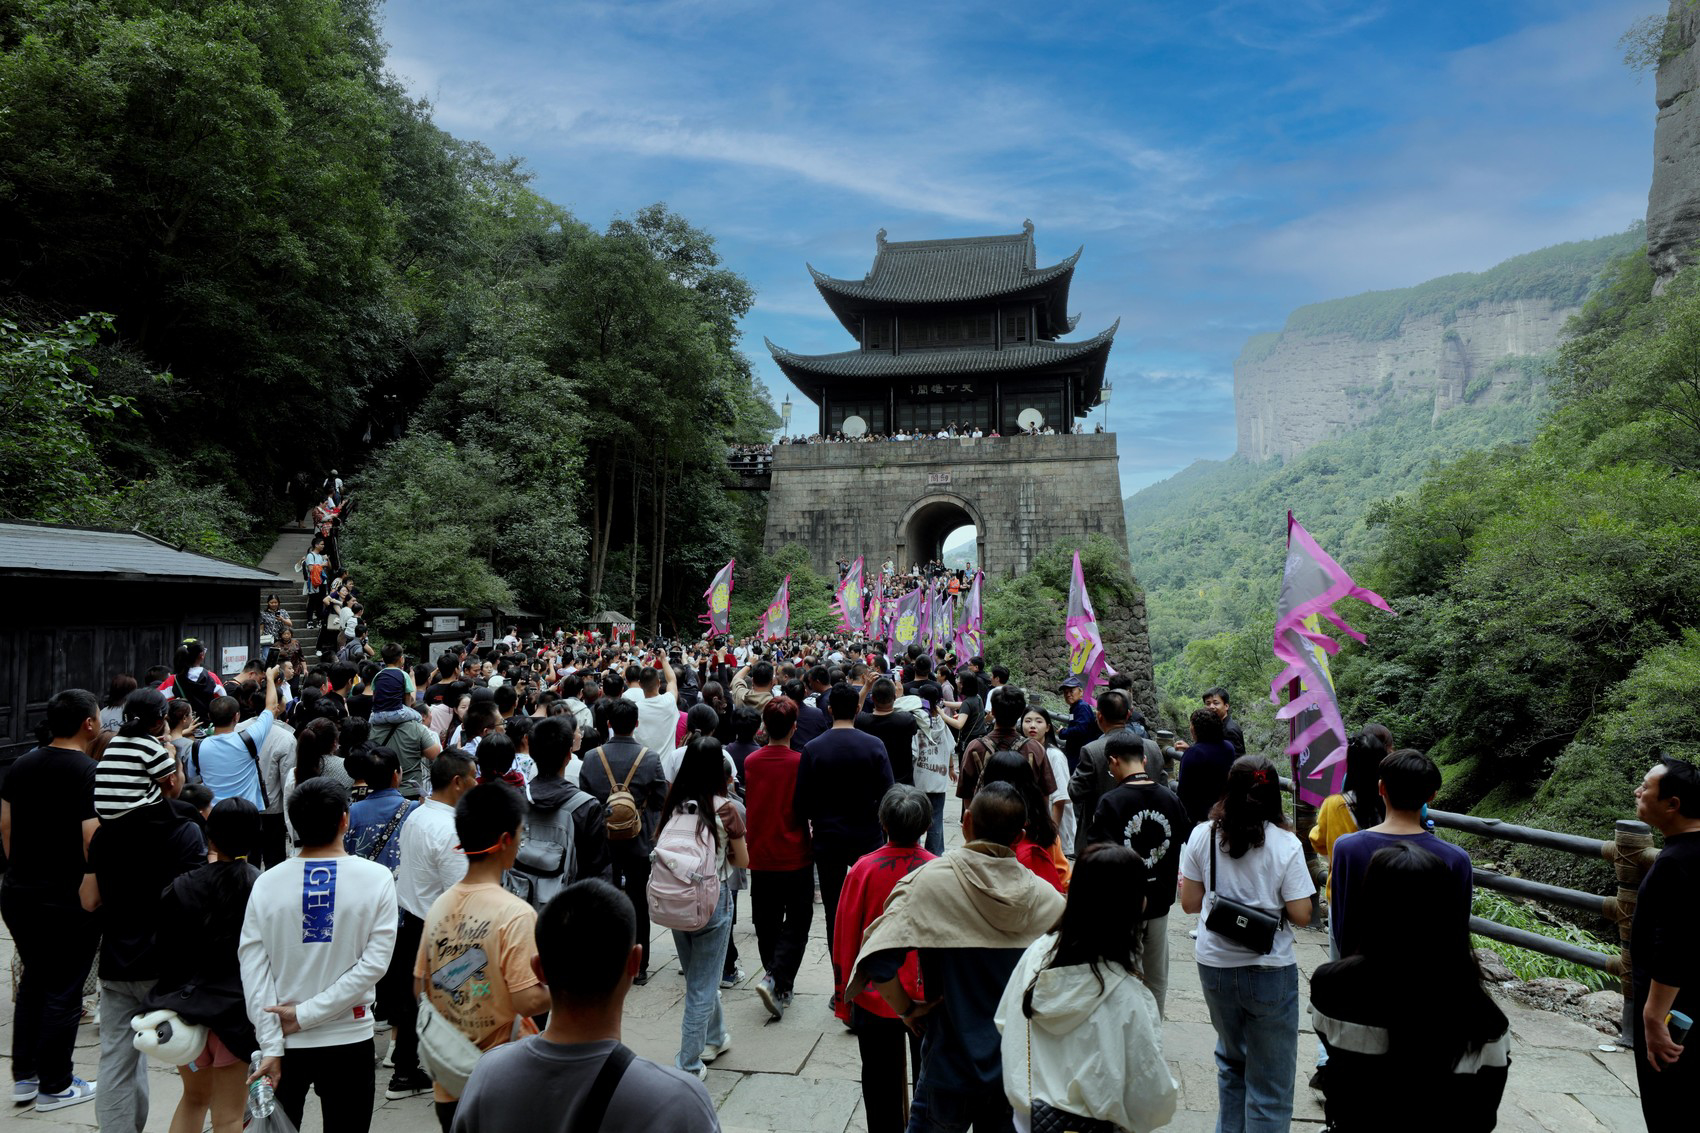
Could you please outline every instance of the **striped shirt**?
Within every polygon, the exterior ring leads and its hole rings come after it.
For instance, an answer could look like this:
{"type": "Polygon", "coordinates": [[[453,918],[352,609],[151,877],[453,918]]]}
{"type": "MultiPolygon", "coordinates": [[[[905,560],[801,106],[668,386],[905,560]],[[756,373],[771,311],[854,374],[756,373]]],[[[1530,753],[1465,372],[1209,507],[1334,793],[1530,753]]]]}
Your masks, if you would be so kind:
{"type": "Polygon", "coordinates": [[[109,743],[96,766],[94,804],[97,816],[104,820],[115,818],[137,808],[161,801],[163,795],[157,781],[178,770],[175,749],[149,736],[126,737],[118,736],[109,743]]]}

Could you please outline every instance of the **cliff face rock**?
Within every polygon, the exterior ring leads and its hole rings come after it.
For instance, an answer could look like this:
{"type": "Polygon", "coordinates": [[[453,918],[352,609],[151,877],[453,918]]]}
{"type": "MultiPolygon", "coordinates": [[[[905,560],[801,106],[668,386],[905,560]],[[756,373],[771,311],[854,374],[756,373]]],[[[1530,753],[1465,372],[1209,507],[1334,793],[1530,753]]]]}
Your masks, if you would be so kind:
{"type": "Polygon", "coordinates": [[[1556,349],[1567,319],[1580,308],[1573,302],[1540,297],[1482,302],[1462,309],[1406,318],[1393,336],[1369,341],[1347,333],[1284,333],[1253,339],[1235,365],[1235,401],[1239,455],[1252,460],[1289,459],[1327,437],[1338,435],[1373,417],[1389,399],[1419,397],[1433,402],[1435,416],[1468,405],[1486,405],[1528,386],[1532,379],[1529,361],[1556,349]]]}
{"type": "Polygon", "coordinates": [[[1646,218],[1648,256],[1656,276],[1655,290],[1659,292],[1678,270],[1697,259],[1696,245],[1700,242],[1700,98],[1700,9],[1685,0],[1672,0],[1670,16],[1672,41],[1682,49],[1664,60],[1657,69],[1656,96],[1658,111],[1654,142],[1654,165],[1646,218]]]}

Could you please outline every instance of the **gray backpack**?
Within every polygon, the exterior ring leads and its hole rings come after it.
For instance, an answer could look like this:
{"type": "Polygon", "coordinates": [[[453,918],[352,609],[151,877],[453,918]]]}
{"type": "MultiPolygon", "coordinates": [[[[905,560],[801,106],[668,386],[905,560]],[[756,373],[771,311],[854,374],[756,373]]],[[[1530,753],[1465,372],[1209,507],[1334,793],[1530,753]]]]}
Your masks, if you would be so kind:
{"type": "Polygon", "coordinates": [[[503,886],[540,912],[549,900],[577,878],[575,816],[592,804],[600,805],[596,797],[580,789],[562,807],[543,810],[528,802],[521,845],[513,867],[504,874],[503,886]]]}

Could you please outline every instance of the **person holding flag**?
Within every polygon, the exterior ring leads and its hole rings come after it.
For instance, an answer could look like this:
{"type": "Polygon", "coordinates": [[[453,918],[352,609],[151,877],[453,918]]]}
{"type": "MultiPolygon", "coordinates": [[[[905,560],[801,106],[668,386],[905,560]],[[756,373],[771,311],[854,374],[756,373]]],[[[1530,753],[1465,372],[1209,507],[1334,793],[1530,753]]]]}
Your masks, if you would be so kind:
{"type": "Polygon", "coordinates": [[[976,570],[973,581],[966,591],[961,603],[953,631],[954,650],[959,662],[966,663],[967,659],[980,655],[983,637],[982,631],[981,590],[983,572],[976,570]]]}

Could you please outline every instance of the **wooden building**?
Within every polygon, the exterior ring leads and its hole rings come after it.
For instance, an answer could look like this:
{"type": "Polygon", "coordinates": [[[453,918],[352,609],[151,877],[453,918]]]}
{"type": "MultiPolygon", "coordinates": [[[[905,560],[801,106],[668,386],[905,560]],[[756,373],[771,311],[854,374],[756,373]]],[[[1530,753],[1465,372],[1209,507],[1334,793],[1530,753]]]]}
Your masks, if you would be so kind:
{"type": "Polygon", "coordinates": [[[129,673],[141,680],[148,667],[171,663],[175,647],[186,637],[200,638],[207,646],[207,666],[216,672],[238,668],[257,652],[262,595],[291,586],[291,580],[215,557],[181,549],[140,533],[24,523],[0,523],[0,585],[6,596],[0,607],[0,753],[32,743],[48,699],[59,690],[78,686],[103,697],[113,674],[129,673]]]}
{"type": "Polygon", "coordinates": [[[853,351],[807,356],[767,343],[780,369],[819,407],[819,432],[857,435],[926,434],[954,425],[1012,436],[1036,420],[1064,434],[1098,402],[1116,324],[1087,340],[1059,341],[1075,329],[1079,317],[1067,314],[1069,287],[1081,251],[1052,266],[1038,267],[1031,221],[1018,234],[906,242],[888,241],[882,228],[872,268],[863,279],[838,279],[809,268],[821,296],[858,345],[853,351]]]}

